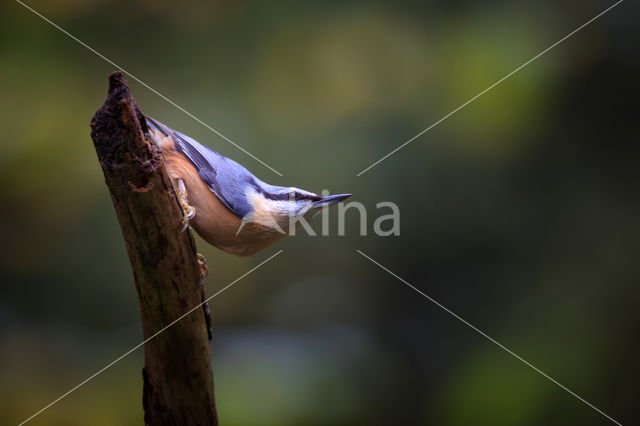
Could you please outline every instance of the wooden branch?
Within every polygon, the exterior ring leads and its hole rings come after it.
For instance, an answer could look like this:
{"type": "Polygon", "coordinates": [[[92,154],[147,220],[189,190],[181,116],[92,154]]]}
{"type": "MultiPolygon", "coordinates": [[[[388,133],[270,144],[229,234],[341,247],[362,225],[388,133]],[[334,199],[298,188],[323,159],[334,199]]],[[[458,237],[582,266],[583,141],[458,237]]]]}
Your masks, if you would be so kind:
{"type": "MultiPolygon", "coordinates": [[[[146,141],[143,134],[147,125],[130,92],[126,81],[121,72],[114,72],[109,77],[108,97],[91,120],[91,134],[124,238],[134,277],[145,339],[150,337],[204,300],[201,273],[194,241],[189,230],[180,233],[182,212],[162,158],[157,149],[146,141]]],[[[208,318],[208,308],[205,303],[202,310],[198,309],[153,338],[145,344],[145,357],[143,397],[146,425],[217,425],[211,362],[210,325],[208,318]]]]}

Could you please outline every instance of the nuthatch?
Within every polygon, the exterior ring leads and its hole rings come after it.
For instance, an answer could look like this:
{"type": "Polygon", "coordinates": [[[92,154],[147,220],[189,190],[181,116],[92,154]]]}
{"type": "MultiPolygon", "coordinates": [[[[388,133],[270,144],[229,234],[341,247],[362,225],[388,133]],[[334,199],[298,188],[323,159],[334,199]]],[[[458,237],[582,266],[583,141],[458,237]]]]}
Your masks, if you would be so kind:
{"type": "Polygon", "coordinates": [[[159,147],[165,159],[171,179],[174,183],[184,214],[185,229],[189,224],[206,241],[226,252],[240,256],[251,255],[277,242],[288,233],[295,218],[309,220],[318,214],[322,207],[342,201],[352,194],[322,196],[293,187],[274,186],[261,181],[241,165],[203,145],[191,138],[166,126],[150,117],[146,117],[150,140],[159,147]]]}

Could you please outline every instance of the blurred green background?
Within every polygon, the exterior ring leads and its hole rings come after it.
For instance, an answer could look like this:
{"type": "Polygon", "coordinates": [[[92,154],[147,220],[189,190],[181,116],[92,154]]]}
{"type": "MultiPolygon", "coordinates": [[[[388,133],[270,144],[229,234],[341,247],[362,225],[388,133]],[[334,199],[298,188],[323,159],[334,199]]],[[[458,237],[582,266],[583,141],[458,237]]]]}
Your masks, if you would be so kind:
{"type": "MultiPolygon", "coordinates": [[[[639,309],[640,247],[639,40],[637,5],[627,1],[359,178],[354,175],[613,3],[601,1],[489,1],[323,2],[28,0],[28,4],[286,175],[277,176],[130,78],[133,95],[143,111],[238,161],[265,181],[317,191],[350,192],[369,208],[369,236],[358,236],[358,215],[350,210],[347,237],[290,237],[277,246],[286,252],[213,300],[215,385],[221,425],[429,424],[444,425],[602,425],[608,420],[354,252],[362,250],[625,425],[640,424],[639,309]],[[401,208],[401,236],[381,238],[371,234],[376,202],[394,200],[401,208]]],[[[89,120],[104,99],[111,66],[12,0],[0,3],[0,201],[0,424],[17,424],[142,340],[136,296],[122,238],[89,135],[89,120]]],[[[142,351],[137,351],[33,420],[32,425],[142,425],[142,351]]],[[[276,248],[244,260],[227,255],[197,240],[211,268],[206,290],[210,295],[273,253],[276,248]]],[[[331,213],[332,233],[337,233],[335,208],[331,213]]]]}

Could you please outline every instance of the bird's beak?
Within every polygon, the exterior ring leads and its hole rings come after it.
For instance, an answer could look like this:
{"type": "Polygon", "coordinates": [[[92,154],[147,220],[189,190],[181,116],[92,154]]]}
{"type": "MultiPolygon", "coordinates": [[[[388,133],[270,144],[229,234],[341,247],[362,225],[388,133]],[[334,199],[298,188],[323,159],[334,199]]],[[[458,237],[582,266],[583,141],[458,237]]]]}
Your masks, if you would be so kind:
{"type": "Polygon", "coordinates": [[[321,199],[312,203],[312,208],[317,208],[331,205],[342,201],[350,197],[353,194],[338,194],[326,196],[321,199]]]}

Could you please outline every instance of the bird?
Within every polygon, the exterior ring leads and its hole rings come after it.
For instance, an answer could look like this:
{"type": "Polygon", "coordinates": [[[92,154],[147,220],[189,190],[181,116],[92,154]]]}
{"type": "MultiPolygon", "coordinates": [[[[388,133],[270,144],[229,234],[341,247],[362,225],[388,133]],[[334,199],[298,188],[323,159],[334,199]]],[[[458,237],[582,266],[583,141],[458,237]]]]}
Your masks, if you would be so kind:
{"type": "Polygon", "coordinates": [[[348,198],[351,194],[341,194],[322,196],[299,188],[271,185],[262,181],[237,162],[220,154],[212,149],[144,114],[147,130],[146,139],[158,148],[163,157],[183,211],[183,231],[189,226],[207,242],[225,252],[241,257],[250,256],[277,243],[304,220],[310,220],[322,211],[323,207],[338,203],[348,198]]]}

